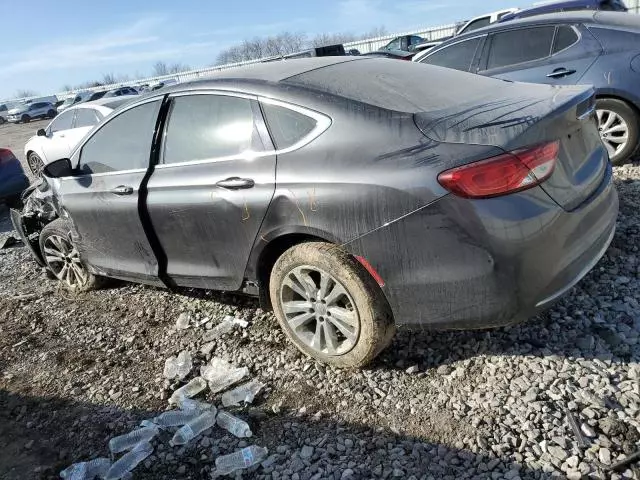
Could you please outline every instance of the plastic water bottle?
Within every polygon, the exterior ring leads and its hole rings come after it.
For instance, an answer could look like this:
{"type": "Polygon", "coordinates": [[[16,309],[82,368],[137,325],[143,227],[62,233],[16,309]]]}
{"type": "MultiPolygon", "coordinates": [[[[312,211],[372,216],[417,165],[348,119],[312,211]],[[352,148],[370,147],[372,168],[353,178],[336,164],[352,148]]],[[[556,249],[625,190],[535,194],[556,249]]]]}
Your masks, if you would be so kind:
{"type": "Polygon", "coordinates": [[[109,448],[112,454],[114,454],[129,450],[136,446],[142,442],[149,442],[159,431],[158,426],[150,426],[134,430],[126,434],[112,438],[109,442],[109,448]]]}
{"type": "Polygon", "coordinates": [[[190,398],[202,391],[207,387],[207,381],[200,377],[196,377],[185,385],[176,390],[169,399],[169,403],[178,404],[181,398],[190,398]]]}
{"type": "Polygon", "coordinates": [[[242,402],[251,403],[255,397],[262,389],[265,385],[258,381],[254,380],[239,386],[230,391],[226,392],[222,395],[222,403],[224,407],[240,404],[242,402]]]}
{"type": "Polygon", "coordinates": [[[192,368],[192,357],[188,351],[181,351],[177,357],[171,357],[166,360],[163,373],[166,378],[170,379],[177,378],[181,380],[188,375],[192,368]]]}
{"type": "Polygon", "coordinates": [[[207,429],[215,425],[216,419],[216,414],[210,411],[206,411],[184,425],[175,433],[170,443],[172,446],[177,445],[184,445],[207,429]]]}
{"type": "Polygon", "coordinates": [[[186,412],[195,411],[201,413],[205,411],[211,411],[215,413],[217,410],[215,406],[209,403],[203,402],[189,398],[182,398],[178,400],[178,405],[180,409],[186,412]]]}
{"type": "Polygon", "coordinates": [[[157,425],[161,427],[169,427],[182,426],[199,416],[201,414],[196,410],[191,411],[175,410],[171,410],[163,413],[155,417],[152,421],[157,425]]]}
{"type": "Polygon", "coordinates": [[[206,332],[203,338],[204,341],[207,342],[218,338],[225,334],[229,333],[234,327],[234,318],[230,316],[226,316],[222,321],[222,322],[210,330],[206,332]]]}
{"type": "Polygon", "coordinates": [[[226,389],[234,384],[239,382],[249,374],[247,367],[238,368],[234,367],[224,360],[214,356],[209,365],[202,366],[200,372],[202,377],[209,383],[209,387],[212,393],[217,393],[226,389]]]}
{"type": "Polygon", "coordinates": [[[134,447],[133,449],[125,454],[113,464],[106,474],[105,480],[120,480],[126,477],[126,475],[149,456],[153,451],[153,446],[148,442],[142,442],[134,447]]]}
{"type": "Polygon", "coordinates": [[[237,470],[248,468],[262,462],[266,457],[268,453],[267,448],[252,445],[227,455],[217,457],[215,461],[216,469],[214,473],[216,476],[221,475],[227,475],[237,470]]]}
{"type": "Polygon", "coordinates": [[[103,478],[111,466],[111,461],[107,458],[98,458],[87,462],[77,463],[60,472],[60,478],[67,480],[93,480],[96,476],[103,478]]]}
{"type": "Polygon", "coordinates": [[[224,411],[218,412],[216,421],[218,426],[225,429],[233,435],[239,438],[248,438],[252,436],[251,430],[248,424],[241,419],[236,417],[229,413],[224,411]]]}
{"type": "Polygon", "coordinates": [[[183,330],[188,329],[191,318],[191,317],[188,313],[184,312],[179,315],[177,320],[176,323],[176,329],[179,330],[183,330]]]}

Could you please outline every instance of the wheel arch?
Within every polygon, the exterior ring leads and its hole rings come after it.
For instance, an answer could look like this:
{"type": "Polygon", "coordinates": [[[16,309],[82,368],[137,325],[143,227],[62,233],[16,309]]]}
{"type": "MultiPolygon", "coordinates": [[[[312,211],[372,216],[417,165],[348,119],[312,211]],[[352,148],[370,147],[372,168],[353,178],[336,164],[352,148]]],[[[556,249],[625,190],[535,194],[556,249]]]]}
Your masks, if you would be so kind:
{"type": "Polygon", "coordinates": [[[245,277],[251,279],[257,280],[259,297],[261,306],[264,310],[271,310],[272,307],[269,294],[269,281],[272,269],[279,257],[288,249],[298,244],[313,241],[318,241],[336,244],[341,243],[325,232],[318,231],[308,228],[303,230],[293,229],[285,229],[268,235],[260,235],[252,253],[252,257],[249,262],[245,277]]]}
{"type": "Polygon", "coordinates": [[[600,100],[609,99],[621,101],[631,107],[639,118],[640,123],[640,100],[635,101],[627,96],[621,94],[617,91],[603,91],[596,93],[596,100],[600,100]]]}

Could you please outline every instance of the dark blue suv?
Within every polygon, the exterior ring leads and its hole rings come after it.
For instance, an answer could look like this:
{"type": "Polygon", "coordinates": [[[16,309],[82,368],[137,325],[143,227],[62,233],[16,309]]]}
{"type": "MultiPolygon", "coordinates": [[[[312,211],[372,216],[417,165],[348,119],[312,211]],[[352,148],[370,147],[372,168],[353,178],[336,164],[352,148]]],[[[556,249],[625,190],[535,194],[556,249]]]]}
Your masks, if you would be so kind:
{"type": "Polygon", "coordinates": [[[549,14],[493,25],[452,39],[413,59],[417,62],[426,63],[513,81],[562,85],[593,85],[596,90],[596,112],[602,139],[614,164],[620,164],[629,160],[635,152],[639,142],[640,94],[640,16],[628,13],[583,11],[579,12],[549,14]]]}
{"type": "Polygon", "coordinates": [[[520,10],[506,15],[500,18],[499,22],[503,22],[516,19],[520,19],[536,15],[560,12],[564,12],[584,10],[595,10],[612,11],[627,12],[627,7],[622,0],[565,0],[538,5],[525,9],[520,10]]]}

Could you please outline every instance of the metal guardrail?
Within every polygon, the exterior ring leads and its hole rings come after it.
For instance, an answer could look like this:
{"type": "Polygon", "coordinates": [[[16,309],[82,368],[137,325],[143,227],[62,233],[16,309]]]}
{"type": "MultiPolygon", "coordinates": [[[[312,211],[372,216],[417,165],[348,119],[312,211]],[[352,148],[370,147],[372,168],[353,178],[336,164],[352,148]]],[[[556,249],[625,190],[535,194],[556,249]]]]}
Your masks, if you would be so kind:
{"type": "MultiPolygon", "coordinates": [[[[179,73],[120,82],[101,86],[56,93],[57,98],[61,100],[81,92],[94,92],[113,89],[125,86],[132,86],[155,83],[170,79],[175,79],[181,83],[204,78],[218,71],[264,62],[265,58],[216,66],[195,69],[179,73]]],[[[405,35],[418,35],[428,40],[435,40],[455,34],[456,24],[422,29],[399,33],[368,39],[345,43],[345,50],[356,49],[362,53],[366,53],[377,50],[385,45],[393,38],[405,35]]],[[[0,101],[2,103],[20,102],[42,97],[38,96],[0,101]]]]}

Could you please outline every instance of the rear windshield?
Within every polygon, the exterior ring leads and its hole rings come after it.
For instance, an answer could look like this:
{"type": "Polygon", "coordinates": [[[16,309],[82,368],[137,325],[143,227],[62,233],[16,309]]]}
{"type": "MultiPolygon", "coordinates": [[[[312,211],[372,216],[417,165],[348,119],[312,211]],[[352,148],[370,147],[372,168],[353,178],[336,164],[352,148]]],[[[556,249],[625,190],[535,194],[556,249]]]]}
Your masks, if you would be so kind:
{"type": "Polygon", "coordinates": [[[369,58],[327,66],[291,77],[283,82],[303,86],[330,93],[382,108],[410,113],[443,109],[461,103],[463,97],[467,99],[488,89],[499,89],[505,82],[455,70],[417,63],[381,58],[369,58]]]}

